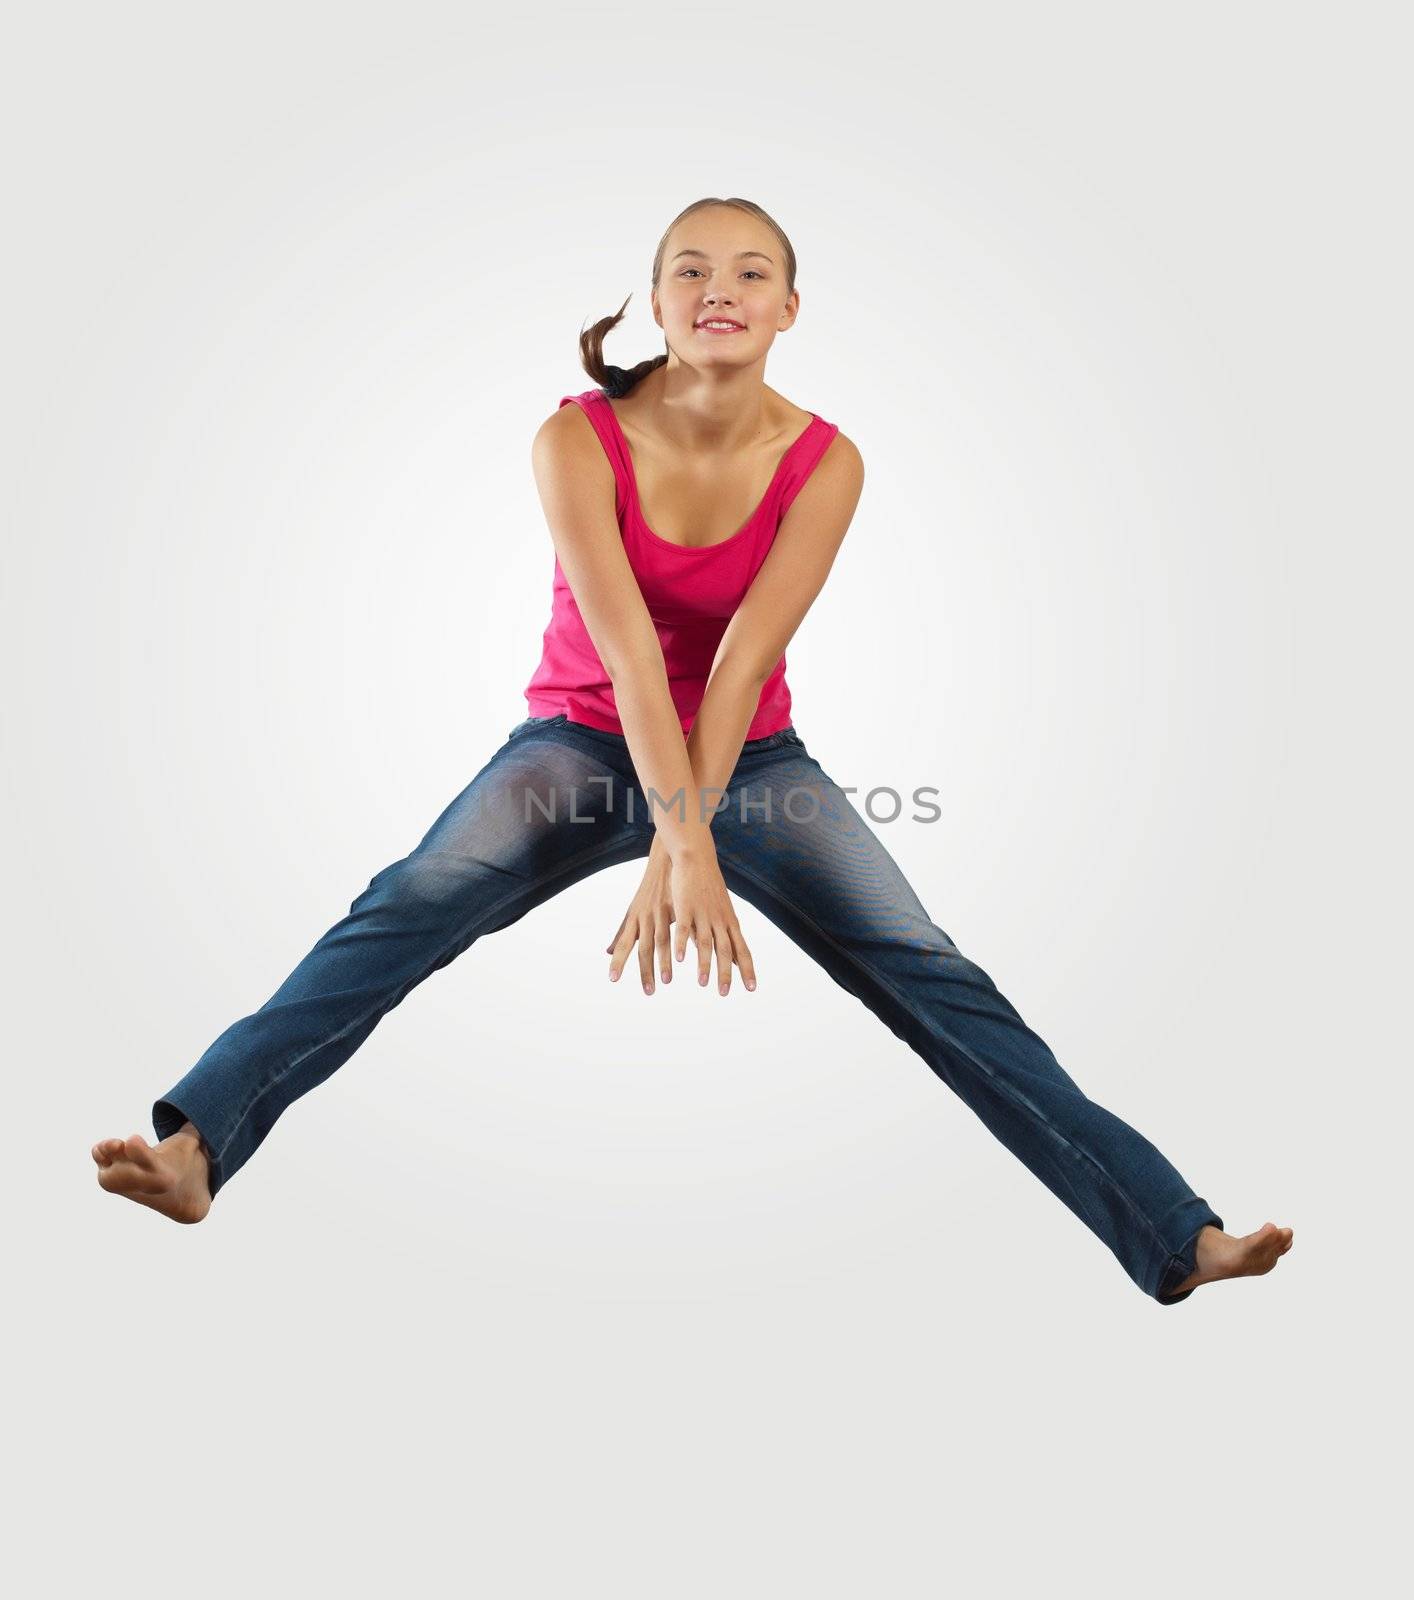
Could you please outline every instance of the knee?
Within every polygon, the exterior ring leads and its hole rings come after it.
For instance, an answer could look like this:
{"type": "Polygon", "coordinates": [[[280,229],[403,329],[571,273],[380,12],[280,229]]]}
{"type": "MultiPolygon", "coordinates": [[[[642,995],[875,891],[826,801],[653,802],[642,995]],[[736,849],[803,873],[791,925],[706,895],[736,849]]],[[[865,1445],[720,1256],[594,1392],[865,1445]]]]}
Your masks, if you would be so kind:
{"type": "Polygon", "coordinates": [[[473,860],[442,851],[415,851],[378,872],[351,909],[367,905],[372,898],[381,903],[409,907],[414,906],[437,907],[465,901],[474,891],[479,865],[473,860]]]}

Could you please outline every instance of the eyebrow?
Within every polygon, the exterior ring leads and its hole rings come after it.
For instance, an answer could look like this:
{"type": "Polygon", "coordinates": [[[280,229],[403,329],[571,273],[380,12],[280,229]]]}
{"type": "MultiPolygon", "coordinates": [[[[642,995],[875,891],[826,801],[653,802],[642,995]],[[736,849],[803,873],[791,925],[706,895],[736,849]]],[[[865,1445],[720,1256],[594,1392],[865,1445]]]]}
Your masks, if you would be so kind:
{"type": "MultiPolygon", "coordinates": [[[[762,252],[751,250],[746,250],[737,253],[737,259],[752,257],[758,258],[773,264],[771,257],[762,252]]],[[[695,256],[708,259],[706,252],[699,249],[690,248],[678,251],[672,259],[676,260],[683,256],[695,256]]]]}

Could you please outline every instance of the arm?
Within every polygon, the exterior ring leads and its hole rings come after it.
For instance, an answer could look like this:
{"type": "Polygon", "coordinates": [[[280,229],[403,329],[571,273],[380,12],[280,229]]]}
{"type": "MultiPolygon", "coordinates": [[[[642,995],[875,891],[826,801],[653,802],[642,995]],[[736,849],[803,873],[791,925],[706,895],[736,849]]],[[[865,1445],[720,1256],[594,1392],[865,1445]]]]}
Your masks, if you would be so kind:
{"type": "MultiPolygon", "coordinates": [[[[735,770],[762,688],[825,582],[863,490],[863,460],[849,438],[838,433],[783,519],[769,553],[723,635],[687,744],[696,792],[720,793],[735,770]]],[[[665,983],[672,977],[667,944],[673,900],[671,885],[675,867],[659,834],[654,838],[643,880],[606,951],[611,956],[610,979],[616,980],[637,943],[641,978],[646,992],[653,993],[655,953],[665,983]]],[[[747,989],[755,989],[754,962],[743,938],[735,930],[730,934],[747,989]]],[[[718,948],[719,978],[731,969],[718,948]]]]}
{"type": "Polygon", "coordinates": [[[709,800],[726,787],[739,757],[763,687],[823,586],[854,515],[863,488],[863,459],[853,441],[838,433],[784,516],[770,551],[723,635],[687,744],[695,787],[709,790],[709,800]]]}
{"type": "Polygon", "coordinates": [[[616,517],[614,474],[590,422],[577,406],[565,406],[541,424],[532,446],[532,467],[557,556],[592,641],[613,685],[616,706],[639,781],[649,796],[656,839],[673,859],[713,853],[709,822],[701,818],[680,720],[671,696],[660,642],[626,555],[616,517]]]}

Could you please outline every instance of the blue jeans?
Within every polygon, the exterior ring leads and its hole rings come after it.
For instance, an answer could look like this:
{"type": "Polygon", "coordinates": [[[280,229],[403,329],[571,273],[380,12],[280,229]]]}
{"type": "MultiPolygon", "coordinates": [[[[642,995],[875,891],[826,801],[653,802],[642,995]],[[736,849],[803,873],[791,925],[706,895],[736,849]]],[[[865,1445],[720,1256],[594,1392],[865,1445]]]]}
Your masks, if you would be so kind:
{"type": "MultiPolygon", "coordinates": [[[[1110,1248],[1141,1291],[1168,1305],[1189,1297],[1172,1291],[1193,1269],[1198,1230],[1223,1221],[1150,1141],[1084,1094],[990,979],[934,921],[869,825],[790,728],[745,744],[712,827],[718,861],[730,893],[754,906],[907,1043],[1004,1144],[1110,1248]]],[[[287,1106],[332,1075],[411,989],[473,945],[599,869],[647,857],[655,832],[624,738],[559,717],[525,718],[409,854],[383,868],[259,1010],[231,1024],[152,1110],[155,1134],[164,1139],[188,1120],[200,1131],[210,1155],[212,1195],[250,1158],[287,1106]]]]}

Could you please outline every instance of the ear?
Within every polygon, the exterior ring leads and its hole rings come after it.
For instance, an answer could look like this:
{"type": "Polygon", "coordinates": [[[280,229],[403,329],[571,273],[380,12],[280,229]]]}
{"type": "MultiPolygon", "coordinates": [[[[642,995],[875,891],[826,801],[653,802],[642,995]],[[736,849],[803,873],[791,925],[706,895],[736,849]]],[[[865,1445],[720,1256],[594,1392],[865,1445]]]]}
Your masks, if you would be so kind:
{"type": "Polygon", "coordinates": [[[778,322],[778,331],[784,331],[792,327],[798,314],[800,302],[800,294],[797,288],[788,297],[778,322]]]}

